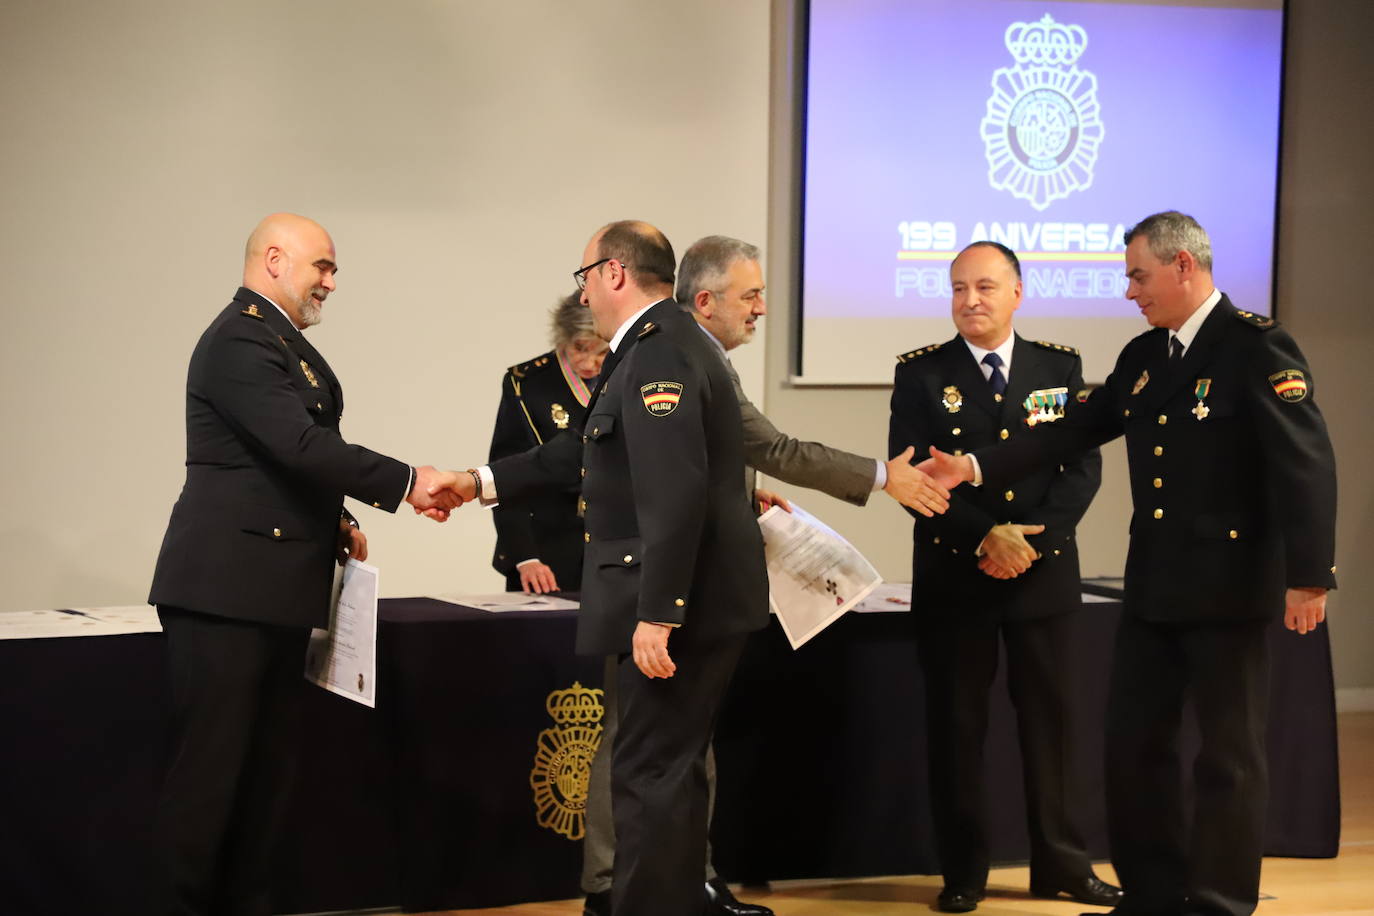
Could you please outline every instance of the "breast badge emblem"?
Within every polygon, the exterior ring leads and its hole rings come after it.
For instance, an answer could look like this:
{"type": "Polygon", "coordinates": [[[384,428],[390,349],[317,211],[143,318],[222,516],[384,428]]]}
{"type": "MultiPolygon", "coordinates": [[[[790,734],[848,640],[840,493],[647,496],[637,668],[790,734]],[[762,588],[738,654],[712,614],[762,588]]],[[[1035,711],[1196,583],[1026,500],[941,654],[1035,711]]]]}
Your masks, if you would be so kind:
{"type": "Polygon", "coordinates": [[[569,425],[569,415],[567,411],[561,404],[553,403],[551,406],[551,418],[555,425],[559,429],[567,429],[569,425]]]}
{"type": "Polygon", "coordinates": [[[942,396],[943,403],[947,411],[952,414],[959,412],[962,406],[962,395],[958,388],[954,386],[948,386],[943,389],[942,396]]]}

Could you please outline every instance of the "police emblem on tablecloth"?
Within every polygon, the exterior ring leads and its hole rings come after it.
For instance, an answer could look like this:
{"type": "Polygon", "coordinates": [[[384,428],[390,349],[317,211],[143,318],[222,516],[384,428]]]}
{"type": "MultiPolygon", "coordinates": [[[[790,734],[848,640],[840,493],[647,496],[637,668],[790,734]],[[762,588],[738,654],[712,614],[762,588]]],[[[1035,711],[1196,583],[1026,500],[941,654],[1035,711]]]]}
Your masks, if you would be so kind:
{"type": "Polygon", "coordinates": [[[1073,65],[1087,48],[1088,35],[1081,26],[1056,23],[1048,13],[1038,23],[1014,22],[1007,29],[1003,38],[1017,65],[995,70],[992,79],[993,90],[980,131],[988,161],[990,186],[1027,201],[1037,210],[1044,211],[1053,201],[1091,187],[1098,150],[1105,132],[1096,95],[1097,76],[1073,65]]]}
{"type": "Polygon", "coordinates": [[[1304,400],[1308,392],[1308,384],[1301,370],[1294,369],[1286,369],[1269,376],[1268,379],[1277,396],[1285,401],[1295,403],[1304,400]]]}
{"type": "Polygon", "coordinates": [[[1027,412],[1026,423],[1032,427],[1040,423],[1054,422],[1064,416],[1069,393],[1065,386],[1032,391],[1022,404],[1027,412]]]}
{"type": "Polygon", "coordinates": [[[604,713],[602,689],[586,689],[577,681],[570,688],[551,692],[546,700],[546,708],[556,725],[540,732],[537,741],[534,763],[529,779],[539,825],[575,841],[585,836],[585,814],[591,764],[599,745],[603,730],[601,723],[604,713]]]}
{"type": "Polygon", "coordinates": [[[570,417],[566,409],[560,404],[556,403],[552,403],[550,408],[552,421],[558,429],[568,429],[570,417]]]}
{"type": "Polygon", "coordinates": [[[679,403],[684,387],[681,383],[670,381],[658,381],[640,387],[641,396],[645,407],[651,415],[658,417],[666,416],[674,411],[679,403]]]}

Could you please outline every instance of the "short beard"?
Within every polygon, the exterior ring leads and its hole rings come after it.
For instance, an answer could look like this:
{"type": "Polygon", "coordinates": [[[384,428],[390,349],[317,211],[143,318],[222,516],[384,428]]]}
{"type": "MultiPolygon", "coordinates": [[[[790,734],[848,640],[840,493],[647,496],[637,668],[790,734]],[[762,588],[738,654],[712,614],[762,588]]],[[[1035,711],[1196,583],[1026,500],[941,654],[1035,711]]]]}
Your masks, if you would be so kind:
{"type": "Polygon", "coordinates": [[[324,289],[313,289],[304,297],[298,303],[299,316],[303,327],[310,327],[319,324],[322,319],[322,310],[320,304],[312,297],[316,294],[325,295],[324,289]]]}

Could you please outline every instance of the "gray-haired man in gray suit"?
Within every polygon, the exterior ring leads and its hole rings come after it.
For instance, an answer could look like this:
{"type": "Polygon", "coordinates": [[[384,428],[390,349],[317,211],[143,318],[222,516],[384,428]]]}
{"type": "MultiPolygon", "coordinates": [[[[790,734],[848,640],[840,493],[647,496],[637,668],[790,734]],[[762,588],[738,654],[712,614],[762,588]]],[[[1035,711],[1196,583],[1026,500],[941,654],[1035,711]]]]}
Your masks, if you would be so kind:
{"type": "MultiPolygon", "coordinates": [[[[751,468],[791,484],[820,491],[856,505],[865,505],[871,492],[882,489],[899,502],[924,513],[943,510],[943,499],[925,475],[911,475],[908,455],[885,461],[860,456],[816,442],[801,441],[781,433],[745,395],[733,366],[728,369],[741,407],[746,458],[751,468]]],[[[675,297],[719,347],[729,367],[727,352],[753,339],[757,320],[766,314],[763,277],[758,247],[727,236],[708,236],[694,243],[681,258],[675,297]]]]}
{"type": "MultiPolygon", "coordinates": [[[[755,470],[796,486],[817,490],[855,505],[865,505],[873,492],[882,489],[899,502],[927,516],[945,511],[948,493],[911,465],[911,450],[888,461],[860,456],[816,442],[798,440],[783,433],[747,398],[727,353],[753,338],[758,318],[767,313],[759,248],[727,236],[709,236],[694,243],[681,258],[675,295],[681,308],[693,315],[708,339],[718,347],[739,401],[750,491],[755,470]]],[[[615,696],[606,692],[601,748],[593,762],[587,804],[582,885],[588,896],[585,915],[606,916],[608,908],[615,840],[610,808],[610,754],[615,732],[615,696]]],[[[706,852],[707,913],[725,916],[772,916],[768,907],[738,902],[713,868],[709,847],[706,852]]],[[[714,756],[708,752],[707,767],[712,800],[715,786],[714,756]]]]}

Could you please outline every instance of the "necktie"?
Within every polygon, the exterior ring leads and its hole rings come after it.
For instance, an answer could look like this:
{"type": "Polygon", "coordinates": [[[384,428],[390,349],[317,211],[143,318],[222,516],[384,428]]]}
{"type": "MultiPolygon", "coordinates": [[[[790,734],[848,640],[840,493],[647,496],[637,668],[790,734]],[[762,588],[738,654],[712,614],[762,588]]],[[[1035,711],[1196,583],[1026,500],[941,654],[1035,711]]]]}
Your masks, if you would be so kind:
{"type": "Polygon", "coordinates": [[[1169,351],[1169,356],[1170,362],[1177,362],[1181,360],[1183,355],[1183,346],[1177,336],[1172,336],[1170,340],[1169,351]]]}
{"type": "Polygon", "coordinates": [[[997,353],[991,351],[983,358],[982,363],[992,368],[988,380],[989,384],[994,394],[999,396],[1003,394],[1006,388],[1007,382],[1001,368],[1003,361],[997,353]]]}

